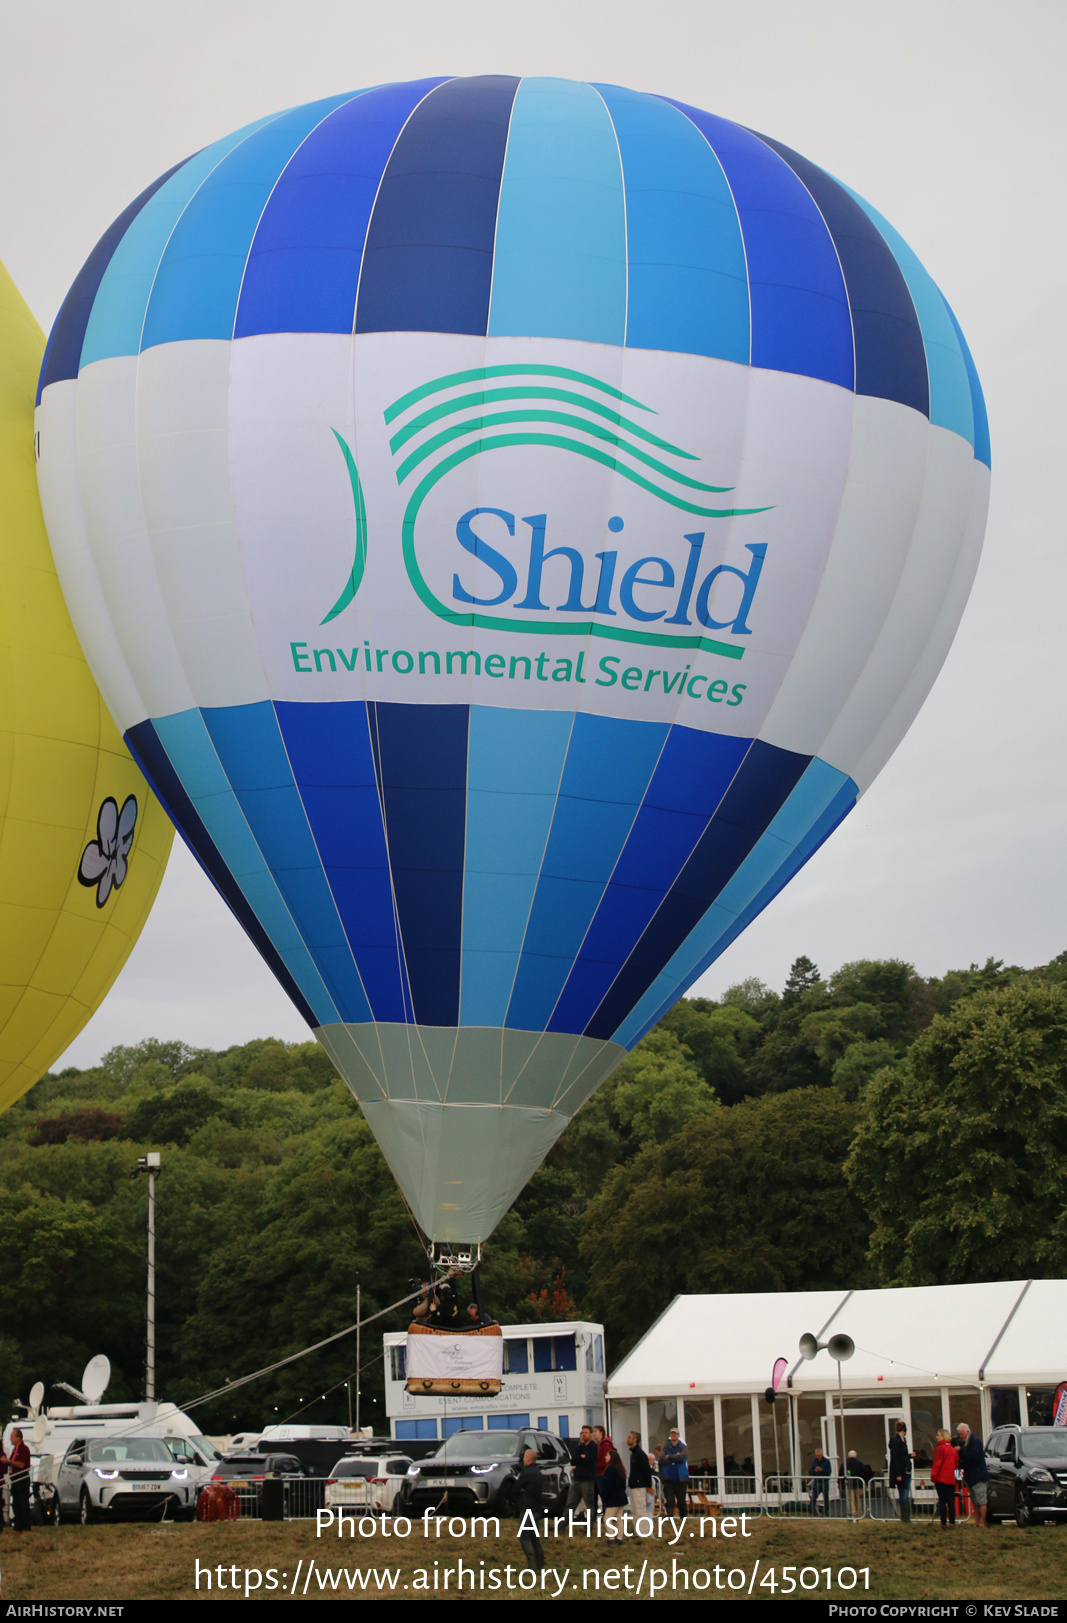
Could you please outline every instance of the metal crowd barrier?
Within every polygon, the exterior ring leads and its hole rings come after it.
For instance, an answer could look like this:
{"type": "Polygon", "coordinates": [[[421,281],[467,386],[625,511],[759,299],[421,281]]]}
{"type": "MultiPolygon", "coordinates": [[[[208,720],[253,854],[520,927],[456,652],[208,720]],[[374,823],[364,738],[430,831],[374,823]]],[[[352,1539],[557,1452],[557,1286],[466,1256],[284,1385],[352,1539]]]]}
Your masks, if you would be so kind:
{"type": "MultiPolygon", "coordinates": [[[[690,1516],[735,1515],[744,1510],[745,1515],[838,1522],[863,1519],[885,1521],[900,1520],[899,1496],[884,1474],[865,1482],[858,1478],[771,1475],[761,1483],[754,1477],[729,1476],[721,1480],[716,1476],[691,1476],[688,1481],[687,1506],[690,1516]]],[[[326,1478],[289,1479],[284,1481],[284,1517],[289,1520],[312,1519],[325,1500],[326,1478]]],[[[912,1518],[927,1520],[939,1514],[936,1493],[928,1477],[913,1476],[912,1518]]],[[[241,1519],[261,1519],[261,1495],[241,1492],[241,1519]]],[[[344,1513],[358,1518],[377,1514],[370,1506],[344,1505],[344,1513]]],[[[664,1512],[663,1500],[657,1495],[656,1515],[664,1512]]],[[[967,1514],[957,1506],[957,1519],[967,1514]]]]}
{"type": "Polygon", "coordinates": [[[788,1477],[784,1476],[767,1477],[763,1485],[764,1514],[785,1518],[845,1519],[862,1517],[864,1513],[864,1485],[861,1479],[849,1479],[847,1488],[836,1475],[788,1477]]]}
{"type": "Polygon", "coordinates": [[[764,1514],[764,1505],[759,1483],[755,1477],[730,1475],[723,1479],[724,1492],[720,1495],[718,1476],[689,1476],[687,1502],[690,1514],[708,1516],[721,1513],[728,1515],[738,1514],[743,1509],[748,1516],[764,1514]]]}
{"type": "MultiPolygon", "coordinates": [[[[887,1520],[901,1520],[901,1508],[899,1494],[896,1489],[891,1488],[887,1476],[871,1478],[869,1485],[869,1515],[874,1519],[887,1520]]],[[[911,1517],[924,1520],[931,1519],[939,1514],[937,1492],[928,1475],[923,1476],[916,1472],[912,1477],[912,1486],[910,1498],[911,1517]]]]}

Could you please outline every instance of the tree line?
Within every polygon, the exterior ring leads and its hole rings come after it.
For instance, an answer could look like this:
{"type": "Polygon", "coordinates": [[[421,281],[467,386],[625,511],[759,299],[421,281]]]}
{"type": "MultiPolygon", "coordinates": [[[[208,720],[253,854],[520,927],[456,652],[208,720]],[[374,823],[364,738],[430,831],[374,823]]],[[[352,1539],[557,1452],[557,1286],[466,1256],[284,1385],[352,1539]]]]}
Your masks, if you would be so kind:
{"type": "MultiPolygon", "coordinates": [[[[679,1292],[759,1291],[963,1282],[1060,1274],[1067,1231],[1067,953],[1031,971],[993,962],[927,980],[896,959],[850,962],[826,979],[806,957],[796,960],[781,994],[749,979],[717,999],[682,999],[578,1113],[488,1244],[482,1282],[487,1302],[503,1321],[586,1317],[604,1322],[613,1365],[679,1292]]],[[[364,1316],[397,1301],[425,1271],[419,1236],[356,1103],[319,1046],[262,1040],[218,1052],[153,1039],[110,1051],[96,1069],[49,1074],[0,1118],[0,1394],[5,1409],[37,1379],[76,1383],[90,1355],[104,1351],[114,1368],[109,1401],[142,1394],[144,1365],[146,1183],[129,1175],[138,1155],[159,1148],[165,1164],[157,1184],[157,1392],[182,1404],[355,1322],[358,1283],[364,1316]]],[[[199,1410],[205,1430],[228,1432],[276,1419],[346,1420],[355,1376],[355,1337],[199,1410]]],[[[385,1427],[380,1331],[406,1323],[402,1309],[363,1335],[361,1381],[363,1422],[385,1427]]]]}

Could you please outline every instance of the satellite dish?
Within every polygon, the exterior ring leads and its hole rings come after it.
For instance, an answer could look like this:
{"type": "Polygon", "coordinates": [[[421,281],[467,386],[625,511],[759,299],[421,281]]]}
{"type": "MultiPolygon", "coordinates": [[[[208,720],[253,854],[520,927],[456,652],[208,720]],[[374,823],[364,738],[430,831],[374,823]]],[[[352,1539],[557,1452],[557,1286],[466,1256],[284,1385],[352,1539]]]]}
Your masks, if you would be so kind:
{"type": "Polygon", "coordinates": [[[35,1419],[31,1434],[32,1445],[39,1448],[50,1430],[50,1424],[46,1416],[40,1415],[35,1419]]]}
{"type": "Polygon", "coordinates": [[[839,1333],[830,1338],[827,1347],[831,1357],[839,1362],[850,1359],[855,1351],[855,1344],[852,1338],[845,1334],[839,1333]]]}
{"type": "Polygon", "coordinates": [[[110,1380],[111,1368],[108,1358],[104,1355],[98,1354],[91,1359],[84,1370],[81,1385],[86,1402],[92,1404],[98,1403],[110,1380]]]}
{"type": "Polygon", "coordinates": [[[31,1411],[35,1412],[39,1410],[43,1399],[45,1390],[43,1382],[37,1380],[31,1388],[29,1396],[29,1404],[31,1411]]]}
{"type": "Polygon", "coordinates": [[[819,1350],[820,1346],[816,1336],[810,1333],[806,1333],[800,1338],[799,1349],[803,1358],[807,1360],[813,1359],[819,1350]]]}

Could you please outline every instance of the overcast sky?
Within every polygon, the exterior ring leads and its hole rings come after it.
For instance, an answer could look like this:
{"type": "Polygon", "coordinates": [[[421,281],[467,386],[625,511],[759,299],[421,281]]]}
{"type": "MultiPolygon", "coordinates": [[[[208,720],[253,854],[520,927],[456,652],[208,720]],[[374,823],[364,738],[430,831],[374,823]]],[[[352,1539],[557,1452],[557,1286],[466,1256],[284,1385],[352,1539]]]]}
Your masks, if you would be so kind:
{"type": "MultiPolygon", "coordinates": [[[[908,737],[849,819],[792,884],[698,984],[709,996],[752,974],[779,988],[794,957],[805,952],[827,973],[849,958],[899,956],[931,975],[992,955],[1029,966],[1067,949],[1063,815],[1067,777],[1063,714],[1067,580],[1059,439],[1064,427],[1064,156],[1062,87],[1067,11],[1061,0],[839,0],[508,0],[450,5],[413,0],[189,0],[161,5],[151,0],[2,0],[0,256],[47,332],[71,281],[104,228],[149,181],[191,152],[260,115],[349,88],[430,74],[547,74],[610,81],[683,99],[778,137],[858,190],[897,226],[947,295],[968,338],[986,393],[992,436],[992,502],[982,566],[950,658],[908,737]]],[[[156,1034],[214,1048],[268,1034],[301,1041],[307,1028],[178,841],[154,911],[111,995],[60,1063],[90,1065],[110,1046],[156,1034]]]]}

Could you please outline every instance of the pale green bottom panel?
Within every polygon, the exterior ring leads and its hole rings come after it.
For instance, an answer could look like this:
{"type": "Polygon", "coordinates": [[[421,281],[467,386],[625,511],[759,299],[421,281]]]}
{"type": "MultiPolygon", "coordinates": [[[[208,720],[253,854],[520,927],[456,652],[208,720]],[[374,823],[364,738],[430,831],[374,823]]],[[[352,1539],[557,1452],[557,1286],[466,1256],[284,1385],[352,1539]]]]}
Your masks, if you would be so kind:
{"type": "Polygon", "coordinates": [[[619,1044],[558,1033],[538,1033],[470,1027],[448,1028],[381,1024],[331,1024],[316,1033],[359,1102],[419,1226],[431,1240],[480,1243],[488,1238],[578,1108],[626,1055],[619,1044]]]}

